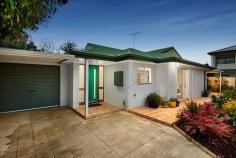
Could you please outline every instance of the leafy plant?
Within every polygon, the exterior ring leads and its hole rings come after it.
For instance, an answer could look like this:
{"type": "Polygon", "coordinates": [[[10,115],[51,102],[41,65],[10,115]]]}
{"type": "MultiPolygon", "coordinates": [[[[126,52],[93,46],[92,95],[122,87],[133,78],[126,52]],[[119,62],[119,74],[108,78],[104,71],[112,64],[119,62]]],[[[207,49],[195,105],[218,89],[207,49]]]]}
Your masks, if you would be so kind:
{"type": "MultiPolygon", "coordinates": [[[[180,122],[183,127],[184,130],[189,134],[194,137],[202,138],[206,138],[208,141],[210,143],[217,146],[223,140],[227,140],[231,135],[233,131],[233,128],[225,123],[225,118],[221,117],[222,118],[217,118],[216,116],[218,112],[215,106],[211,103],[204,103],[200,105],[199,104],[197,112],[193,113],[190,109],[183,109],[178,115],[179,119],[180,117],[180,122]]],[[[189,104],[193,107],[196,107],[196,104],[189,104]]]]}
{"type": "Polygon", "coordinates": [[[156,93],[152,93],[148,95],[146,99],[146,103],[149,107],[153,108],[157,108],[160,104],[162,100],[162,98],[156,93]]]}
{"type": "Polygon", "coordinates": [[[226,84],[222,84],[221,88],[223,92],[224,91],[229,90],[233,90],[235,88],[232,86],[230,86],[226,84]]]}
{"type": "Polygon", "coordinates": [[[229,120],[228,120],[231,125],[235,127],[236,127],[236,101],[234,100],[230,101],[229,101],[223,105],[223,109],[228,117],[229,117],[229,120]]]}
{"type": "Polygon", "coordinates": [[[205,88],[202,93],[202,97],[208,97],[208,95],[209,95],[207,90],[205,88]]]}
{"type": "Polygon", "coordinates": [[[236,112],[236,100],[231,100],[233,101],[229,101],[223,105],[223,110],[225,110],[227,112],[236,112]]]}
{"type": "Polygon", "coordinates": [[[195,101],[194,103],[191,99],[191,101],[186,102],[186,106],[188,110],[192,113],[196,113],[198,110],[198,105],[195,101]]]}
{"type": "Polygon", "coordinates": [[[229,97],[225,96],[226,95],[221,95],[217,97],[218,96],[212,95],[211,100],[212,98],[212,102],[218,109],[222,109],[223,104],[225,104],[229,99],[230,101],[229,97]]]}
{"type": "Polygon", "coordinates": [[[0,5],[1,10],[0,13],[0,39],[1,45],[6,44],[4,45],[8,44],[13,40],[18,40],[22,38],[25,34],[29,36],[28,34],[28,30],[35,31],[39,28],[39,26],[47,23],[49,19],[53,16],[59,7],[65,5],[67,2],[67,0],[1,0],[0,5]]]}
{"type": "Polygon", "coordinates": [[[168,101],[168,99],[164,98],[161,99],[161,104],[163,107],[167,107],[168,101]]]}
{"type": "Polygon", "coordinates": [[[227,90],[223,91],[224,96],[228,97],[230,99],[236,99],[236,89],[232,89],[234,90],[227,90]]]}

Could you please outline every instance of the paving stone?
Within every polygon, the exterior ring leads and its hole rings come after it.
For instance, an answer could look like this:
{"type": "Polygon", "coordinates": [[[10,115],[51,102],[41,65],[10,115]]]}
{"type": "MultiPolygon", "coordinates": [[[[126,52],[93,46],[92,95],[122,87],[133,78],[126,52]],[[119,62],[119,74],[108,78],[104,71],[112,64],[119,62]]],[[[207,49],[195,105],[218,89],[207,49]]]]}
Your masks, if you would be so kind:
{"type": "Polygon", "coordinates": [[[29,146],[25,147],[19,148],[17,150],[17,157],[24,157],[25,156],[30,157],[35,156],[34,147],[35,146],[29,146]]]}
{"type": "Polygon", "coordinates": [[[0,157],[8,158],[12,158],[16,156],[20,157],[29,158],[33,157],[40,158],[71,158],[116,158],[124,156],[128,158],[150,158],[154,157],[163,158],[199,158],[197,157],[208,158],[210,157],[188,140],[172,128],[137,116],[124,111],[114,113],[94,119],[84,121],[79,115],[69,109],[64,107],[62,108],[52,108],[7,114],[0,115],[0,157]]]}
{"type": "Polygon", "coordinates": [[[49,144],[41,144],[37,146],[36,149],[35,154],[36,152],[36,158],[54,158],[54,155],[52,150],[49,144]]]}

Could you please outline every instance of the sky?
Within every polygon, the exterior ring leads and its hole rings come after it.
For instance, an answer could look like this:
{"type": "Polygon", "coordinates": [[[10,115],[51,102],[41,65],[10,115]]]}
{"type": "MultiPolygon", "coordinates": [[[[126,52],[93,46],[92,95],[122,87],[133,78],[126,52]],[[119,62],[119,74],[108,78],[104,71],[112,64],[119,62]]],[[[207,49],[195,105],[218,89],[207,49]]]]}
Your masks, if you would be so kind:
{"type": "Polygon", "coordinates": [[[59,8],[55,15],[49,21],[46,26],[42,26],[35,32],[30,32],[33,41],[40,46],[40,42],[46,39],[54,43],[59,46],[67,41],[72,41],[76,43],[79,48],[84,48],[88,42],[116,48],[123,49],[134,47],[132,44],[133,38],[129,35],[134,32],[142,32],[136,36],[135,49],[144,51],[148,51],[167,47],[174,46],[183,58],[201,63],[210,63],[210,57],[207,52],[234,45],[236,45],[236,0],[69,0],[68,4],[59,8]]]}

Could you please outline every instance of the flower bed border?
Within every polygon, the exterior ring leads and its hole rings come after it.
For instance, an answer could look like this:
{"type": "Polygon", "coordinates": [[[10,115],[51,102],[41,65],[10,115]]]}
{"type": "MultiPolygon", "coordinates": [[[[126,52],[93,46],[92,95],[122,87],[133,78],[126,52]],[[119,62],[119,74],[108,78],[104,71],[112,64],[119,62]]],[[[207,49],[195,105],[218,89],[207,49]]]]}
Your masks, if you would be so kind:
{"type": "Polygon", "coordinates": [[[177,120],[177,122],[173,124],[173,128],[175,129],[186,138],[194,144],[199,147],[199,148],[210,156],[214,158],[221,158],[218,156],[207,148],[206,147],[202,145],[197,141],[190,136],[184,131],[176,125],[178,122],[177,120]]]}

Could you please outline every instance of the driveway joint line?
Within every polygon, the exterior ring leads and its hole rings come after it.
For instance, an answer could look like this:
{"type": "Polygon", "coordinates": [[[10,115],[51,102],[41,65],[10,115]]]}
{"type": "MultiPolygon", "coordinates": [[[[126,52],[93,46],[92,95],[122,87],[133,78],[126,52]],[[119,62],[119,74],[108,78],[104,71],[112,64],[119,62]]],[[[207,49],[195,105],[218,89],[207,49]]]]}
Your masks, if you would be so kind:
{"type": "Polygon", "coordinates": [[[120,157],[122,157],[120,154],[113,149],[111,149],[113,148],[109,146],[106,142],[96,135],[96,134],[86,127],[95,137],[101,141],[107,146],[115,153],[120,157]]]}
{"type": "Polygon", "coordinates": [[[19,141],[19,128],[18,126],[17,133],[18,133],[17,136],[17,144],[16,157],[18,157],[18,147],[19,143],[18,145],[19,141]]]}
{"type": "Polygon", "coordinates": [[[35,140],[33,130],[32,121],[30,122],[31,126],[31,130],[32,136],[34,147],[34,154],[36,158],[36,153],[35,140]]]}
{"type": "MultiPolygon", "coordinates": [[[[49,144],[54,156],[54,158],[56,158],[54,149],[53,148],[48,135],[46,129],[43,129],[43,130],[45,133],[47,137],[49,144]]],[[[46,115],[44,113],[43,115],[45,119],[44,120],[46,119],[46,115]]]]}

